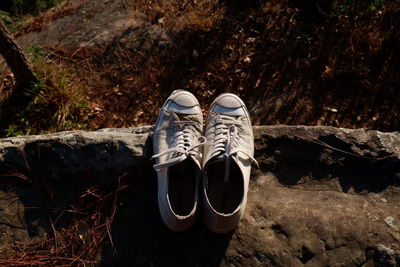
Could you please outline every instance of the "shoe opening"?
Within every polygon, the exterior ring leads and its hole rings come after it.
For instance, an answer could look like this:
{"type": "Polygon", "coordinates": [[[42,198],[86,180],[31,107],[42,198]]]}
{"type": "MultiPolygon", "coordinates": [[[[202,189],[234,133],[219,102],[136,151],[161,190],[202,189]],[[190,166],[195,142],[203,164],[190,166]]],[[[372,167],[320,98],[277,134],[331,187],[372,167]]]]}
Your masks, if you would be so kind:
{"type": "Polygon", "coordinates": [[[185,216],[189,215],[193,208],[195,203],[196,185],[196,178],[199,174],[199,169],[195,162],[189,158],[180,163],[173,166],[169,168],[169,176],[168,193],[169,199],[173,212],[177,215],[181,216],[185,216]]]}
{"type": "Polygon", "coordinates": [[[244,194],[244,186],[242,173],[239,167],[235,161],[231,160],[230,167],[230,172],[228,181],[224,181],[225,167],[225,162],[217,159],[209,162],[206,167],[207,185],[206,191],[208,199],[210,203],[214,210],[220,213],[225,214],[230,214],[234,212],[242,202],[244,194]]]}

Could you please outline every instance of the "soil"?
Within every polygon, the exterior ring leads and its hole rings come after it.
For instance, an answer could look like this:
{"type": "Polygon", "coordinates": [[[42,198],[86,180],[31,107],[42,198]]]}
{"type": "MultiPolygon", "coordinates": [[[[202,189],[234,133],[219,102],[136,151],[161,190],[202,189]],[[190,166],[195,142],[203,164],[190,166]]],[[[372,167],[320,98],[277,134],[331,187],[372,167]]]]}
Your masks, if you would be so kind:
{"type": "Polygon", "coordinates": [[[242,97],[249,108],[254,125],[290,124],[323,125],[352,128],[365,128],[386,131],[395,131],[400,129],[400,72],[400,0],[386,1],[380,4],[375,1],[360,3],[342,0],[287,0],[255,1],[250,4],[245,1],[186,1],[177,3],[173,1],[117,1],[99,0],[93,1],[71,0],[64,4],[66,12],[52,10],[38,18],[30,24],[42,26],[23,28],[18,41],[23,45],[34,44],[42,46],[50,58],[67,67],[85,87],[84,94],[91,110],[78,118],[78,122],[84,124],[91,130],[107,127],[135,126],[153,123],[163,102],[174,89],[183,88],[193,92],[202,104],[205,112],[212,101],[218,94],[225,92],[235,93],[242,97]]]}

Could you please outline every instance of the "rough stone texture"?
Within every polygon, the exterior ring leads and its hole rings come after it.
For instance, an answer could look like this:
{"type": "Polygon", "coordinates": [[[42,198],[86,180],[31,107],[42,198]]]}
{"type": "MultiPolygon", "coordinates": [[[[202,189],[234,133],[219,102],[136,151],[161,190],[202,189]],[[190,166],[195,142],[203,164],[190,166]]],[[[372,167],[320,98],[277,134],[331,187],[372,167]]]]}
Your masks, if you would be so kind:
{"type": "Polygon", "coordinates": [[[70,5],[73,5],[75,1],[80,7],[70,15],[53,21],[46,30],[39,32],[34,32],[21,36],[18,41],[23,47],[27,47],[32,44],[43,46],[56,44],[65,49],[75,50],[85,48],[105,48],[118,45],[124,48],[139,51],[153,42],[162,47],[168,45],[171,41],[170,35],[161,25],[148,23],[142,15],[129,8],[129,4],[124,4],[126,1],[113,1],[109,0],[91,1],[73,0],[70,5]]]}
{"type": "MultiPolygon", "coordinates": [[[[115,1],[107,0],[92,1],[84,0],[70,0],[69,6],[77,6],[77,9],[72,14],[52,21],[46,29],[38,32],[34,31],[24,35],[20,36],[17,40],[18,45],[27,52],[29,52],[29,46],[34,46],[45,47],[49,46],[59,49],[66,49],[77,53],[83,49],[106,49],[118,47],[122,49],[127,49],[139,53],[145,53],[156,46],[163,47],[168,47],[172,42],[172,35],[161,24],[148,22],[144,15],[139,13],[129,6],[129,1],[119,0],[115,1]]],[[[5,69],[4,59],[0,54],[0,70],[5,69]]]]}
{"type": "MultiPolygon", "coordinates": [[[[399,266],[400,259],[400,134],[363,130],[354,130],[326,127],[284,126],[255,126],[256,156],[261,168],[253,170],[250,187],[248,203],[244,217],[236,230],[232,234],[216,235],[209,232],[201,221],[187,233],[172,233],[163,224],[157,210],[155,174],[148,159],[151,154],[151,127],[123,129],[107,129],[95,132],[66,132],[57,134],[0,139],[0,169],[4,172],[18,172],[44,179],[54,199],[54,205],[67,205],[81,188],[129,171],[136,191],[120,209],[112,231],[117,257],[107,243],[103,248],[101,265],[106,266],[174,266],[178,265],[205,266],[254,266],[259,265],[302,266],[399,266]]],[[[6,251],[8,243],[14,240],[27,240],[41,237],[49,230],[41,211],[23,211],[12,206],[42,205],[41,198],[34,189],[8,186],[4,180],[0,188],[0,253],[6,251]]]]}

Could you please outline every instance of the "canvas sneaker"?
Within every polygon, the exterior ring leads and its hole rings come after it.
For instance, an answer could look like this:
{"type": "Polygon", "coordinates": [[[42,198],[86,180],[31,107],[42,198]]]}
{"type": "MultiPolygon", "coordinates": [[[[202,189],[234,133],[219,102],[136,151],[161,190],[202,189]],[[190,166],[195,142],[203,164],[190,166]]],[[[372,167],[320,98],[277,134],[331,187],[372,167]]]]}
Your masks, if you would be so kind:
{"type": "Polygon", "coordinates": [[[155,125],[153,137],[153,150],[155,155],[151,158],[156,160],[154,167],[157,173],[158,187],[158,201],[161,217],[166,225],[172,230],[180,232],[189,229],[195,222],[197,217],[198,203],[198,186],[201,179],[202,147],[205,142],[204,136],[202,136],[203,128],[203,116],[198,100],[190,93],[183,90],[176,90],[169,97],[164,104],[159,114],[155,125]]]}
{"type": "Polygon", "coordinates": [[[204,147],[203,166],[203,175],[204,221],[208,228],[214,232],[219,233],[225,233],[234,229],[238,224],[244,212],[247,200],[247,195],[252,161],[258,165],[254,157],[254,138],[249,113],[242,100],[237,96],[233,94],[222,94],[211,104],[206,121],[205,134],[207,141],[204,147]]]}

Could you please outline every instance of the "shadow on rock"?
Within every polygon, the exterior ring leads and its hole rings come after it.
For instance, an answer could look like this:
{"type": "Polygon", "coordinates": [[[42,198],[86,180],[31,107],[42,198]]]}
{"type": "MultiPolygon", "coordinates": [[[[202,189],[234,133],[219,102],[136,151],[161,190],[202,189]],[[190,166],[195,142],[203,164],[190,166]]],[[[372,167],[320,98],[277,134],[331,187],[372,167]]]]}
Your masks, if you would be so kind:
{"type": "MultiPolygon", "coordinates": [[[[202,222],[201,215],[199,218],[199,222],[189,231],[182,233],[175,233],[168,229],[163,223],[159,213],[157,201],[157,190],[156,175],[149,161],[147,168],[148,171],[138,175],[137,172],[131,174],[135,184],[131,188],[127,202],[120,209],[112,230],[113,247],[110,241],[103,248],[101,266],[219,266],[225,255],[228,246],[232,236],[232,233],[221,235],[214,234],[208,230],[202,222]]],[[[146,142],[146,147],[151,147],[151,137],[146,142]]]]}
{"type": "Polygon", "coordinates": [[[0,228],[3,227],[2,230],[4,235],[0,238],[0,243],[12,243],[16,241],[21,241],[27,239],[43,238],[50,229],[49,215],[44,197],[44,195],[38,190],[30,186],[23,182],[16,182],[11,180],[16,178],[14,177],[2,177],[2,180],[0,184],[0,201],[1,205],[0,212],[0,228]],[[9,232],[17,231],[10,237],[9,232]]]}
{"type": "Polygon", "coordinates": [[[364,147],[360,146],[358,148],[364,155],[357,154],[352,149],[352,145],[342,141],[332,136],[326,136],[316,140],[308,140],[295,137],[281,137],[269,141],[267,146],[257,151],[258,155],[262,154],[264,158],[260,161],[261,171],[271,171],[276,175],[280,183],[287,186],[302,185],[312,183],[312,181],[332,180],[337,179],[341,191],[346,192],[353,188],[356,193],[367,191],[376,193],[381,192],[390,186],[396,186],[400,185],[400,165],[398,159],[385,154],[379,155],[374,151],[370,151],[368,146],[364,147]]]}
{"type": "Polygon", "coordinates": [[[121,210],[112,230],[112,235],[115,251],[109,242],[103,249],[101,266],[192,266],[196,265],[203,266],[219,266],[225,254],[228,245],[231,238],[231,234],[223,235],[216,235],[209,232],[201,222],[197,223],[194,228],[187,232],[181,233],[175,233],[168,229],[163,223],[159,214],[156,198],[156,177],[147,177],[148,181],[146,182],[145,191],[137,192],[121,210]]]}

